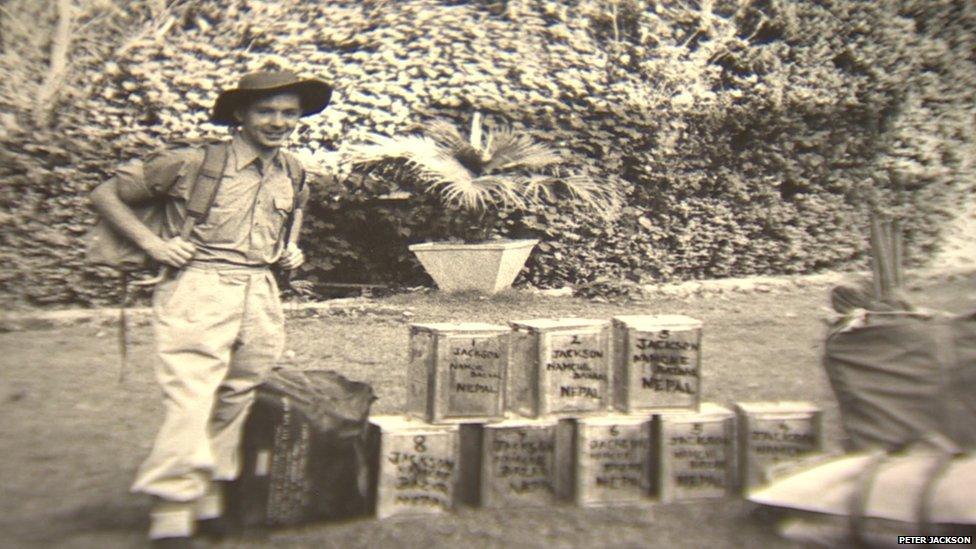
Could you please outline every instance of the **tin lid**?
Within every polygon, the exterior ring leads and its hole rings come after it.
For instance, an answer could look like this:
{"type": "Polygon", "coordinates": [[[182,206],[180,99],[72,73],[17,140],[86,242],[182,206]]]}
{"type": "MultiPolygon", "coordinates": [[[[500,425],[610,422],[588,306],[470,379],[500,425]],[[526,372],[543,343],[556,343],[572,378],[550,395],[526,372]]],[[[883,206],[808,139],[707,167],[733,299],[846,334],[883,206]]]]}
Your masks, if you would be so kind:
{"type": "Polygon", "coordinates": [[[432,433],[458,431],[458,426],[453,424],[439,425],[435,425],[404,415],[377,415],[369,418],[370,423],[377,426],[384,432],[403,432],[401,431],[432,433]]]}
{"type": "Polygon", "coordinates": [[[637,425],[643,424],[651,421],[654,416],[650,413],[609,413],[597,416],[589,417],[580,417],[574,420],[577,424],[589,426],[637,425]]]}
{"type": "Polygon", "coordinates": [[[620,315],[612,317],[614,324],[621,325],[643,331],[656,331],[664,329],[674,330],[679,329],[696,329],[701,328],[703,324],[700,320],[684,315],[620,315]]]}
{"type": "Polygon", "coordinates": [[[812,403],[804,401],[771,401],[767,402],[743,402],[735,403],[735,408],[745,414],[782,414],[819,412],[823,410],[812,403]]]}
{"type": "Polygon", "coordinates": [[[733,414],[735,413],[729,408],[725,406],[720,405],[716,403],[709,402],[700,403],[699,414],[716,414],[718,415],[733,414]]]}
{"type": "Polygon", "coordinates": [[[411,331],[427,331],[437,333],[451,333],[462,332],[466,333],[477,332],[506,332],[511,331],[509,327],[503,325],[478,322],[467,322],[451,323],[444,322],[440,323],[426,323],[410,324],[411,331]]]}
{"type": "Polygon", "coordinates": [[[693,409],[685,410],[675,410],[659,414],[664,419],[671,421],[695,421],[705,419],[714,418],[731,417],[736,414],[730,409],[724,406],[715,403],[707,402],[702,402],[697,411],[693,409]]]}
{"type": "Polygon", "coordinates": [[[484,430],[499,429],[536,428],[545,428],[554,427],[559,423],[559,419],[551,417],[535,418],[530,418],[507,414],[504,420],[498,422],[490,423],[484,425],[484,430]]]}
{"type": "Polygon", "coordinates": [[[569,317],[571,318],[517,320],[508,322],[514,328],[527,328],[531,330],[544,331],[559,329],[585,328],[602,327],[609,324],[608,320],[569,317]]]}

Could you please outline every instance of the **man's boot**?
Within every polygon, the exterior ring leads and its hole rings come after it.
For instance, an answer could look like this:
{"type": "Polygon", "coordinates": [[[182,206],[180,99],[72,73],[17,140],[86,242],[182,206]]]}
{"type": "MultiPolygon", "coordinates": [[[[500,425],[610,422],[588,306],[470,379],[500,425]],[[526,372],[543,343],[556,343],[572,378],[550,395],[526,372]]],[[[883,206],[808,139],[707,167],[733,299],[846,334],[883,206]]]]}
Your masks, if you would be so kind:
{"type": "Polygon", "coordinates": [[[219,541],[234,535],[236,530],[230,518],[226,515],[224,502],[226,496],[228,481],[211,481],[204,495],[197,500],[195,508],[196,532],[199,536],[214,541],[219,541]]]}

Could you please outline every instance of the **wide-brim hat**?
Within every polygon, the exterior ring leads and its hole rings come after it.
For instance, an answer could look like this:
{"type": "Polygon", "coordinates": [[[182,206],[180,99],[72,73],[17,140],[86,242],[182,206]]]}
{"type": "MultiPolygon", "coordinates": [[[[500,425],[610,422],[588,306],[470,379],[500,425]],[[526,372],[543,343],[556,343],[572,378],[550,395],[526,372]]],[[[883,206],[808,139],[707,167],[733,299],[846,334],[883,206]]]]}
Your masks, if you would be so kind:
{"type": "Polygon", "coordinates": [[[302,117],[321,112],[329,103],[333,88],[326,82],[316,79],[302,79],[290,71],[260,71],[244,75],[239,81],[237,88],[223,91],[215,101],[211,114],[211,121],[216,124],[233,126],[239,124],[234,115],[235,111],[245,106],[255,99],[281,92],[290,92],[297,93],[301,99],[302,117]]]}

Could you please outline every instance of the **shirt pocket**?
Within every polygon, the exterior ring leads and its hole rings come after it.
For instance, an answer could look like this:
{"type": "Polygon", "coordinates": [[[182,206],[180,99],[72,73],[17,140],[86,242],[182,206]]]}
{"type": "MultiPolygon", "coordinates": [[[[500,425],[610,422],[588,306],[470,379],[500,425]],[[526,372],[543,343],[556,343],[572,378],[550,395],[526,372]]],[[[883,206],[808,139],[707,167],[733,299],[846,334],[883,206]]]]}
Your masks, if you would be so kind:
{"type": "Polygon", "coordinates": [[[248,234],[247,222],[249,205],[242,197],[234,196],[230,193],[219,194],[217,198],[212,205],[204,222],[198,229],[207,244],[225,248],[242,248],[248,234]]]}
{"type": "Polygon", "coordinates": [[[274,197],[272,201],[273,205],[272,220],[270,227],[272,234],[280,234],[293,208],[293,198],[289,195],[279,195],[274,197]]]}
{"type": "Polygon", "coordinates": [[[264,261],[272,262],[278,248],[280,239],[293,206],[293,191],[287,177],[271,177],[262,184],[259,196],[259,202],[256,208],[251,243],[251,251],[254,256],[264,261]]]}
{"type": "Polygon", "coordinates": [[[258,190],[258,181],[243,174],[223,175],[214,201],[205,220],[196,230],[207,245],[225,249],[246,250],[250,228],[249,223],[255,204],[255,197],[258,190]]]}
{"type": "Polygon", "coordinates": [[[276,212],[281,214],[288,215],[292,211],[293,205],[293,200],[291,196],[278,195],[274,197],[273,202],[276,212]]]}

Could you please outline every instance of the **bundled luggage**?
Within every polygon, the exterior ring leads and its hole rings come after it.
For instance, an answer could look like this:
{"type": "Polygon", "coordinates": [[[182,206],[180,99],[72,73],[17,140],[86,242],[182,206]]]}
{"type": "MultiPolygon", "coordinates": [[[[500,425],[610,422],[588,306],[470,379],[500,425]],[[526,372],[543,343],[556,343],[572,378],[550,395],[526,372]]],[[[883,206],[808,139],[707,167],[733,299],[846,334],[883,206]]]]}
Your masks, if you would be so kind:
{"type": "Polygon", "coordinates": [[[313,521],[346,518],[367,512],[368,480],[366,442],[369,409],[375,398],[372,388],[367,384],[351,381],[334,372],[325,370],[276,370],[260,388],[244,429],[242,473],[229,488],[227,513],[242,527],[253,528],[294,525],[313,521]]]}
{"type": "Polygon", "coordinates": [[[848,449],[856,450],[871,447],[891,449],[921,438],[941,435],[963,448],[974,448],[976,440],[976,311],[957,316],[934,311],[928,312],[916,308],[902,295],[902,242],[898,221],[888,221],[874,214],[871,225],[873,279],[836,286],[832,291],[831,301],[837,313],[843,316],[832,326],[825,345],[824,366],[839,402],[843,426],[848,435],[848,449]]]}
{"type": "Polygon", "coordinates": [[[851,326],[850,319],[834,326],[825,343],[824,366],[840,406],[842,423],[848,436],[848,449],[859,450],[874,447],[891,449],[928,434],[939,433],[965,449],[976,447],[976,312],[960,316],[864,312],[863,322],[851,326]]]}
{"type": "Polygon", "coordinates": [[[940,543],[970,542],[976,529],[976,310],[959,316],[917,308],[901,294],[901,240],[897,228],[876,218],[872,220],[873,280],[852,281],[833,288],[831,302],[840,317],[831,325],[825,344],[823,364],[838,402],[849,454],[807,467],[750,494],[749,499],[785,514],[780,533],[793,541],[824,546],[893,546],[906,541],[905,536],[919,536],[940,543]]]}

